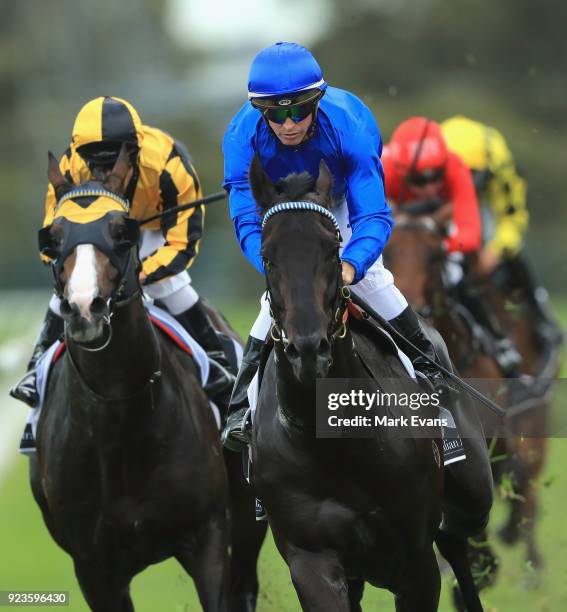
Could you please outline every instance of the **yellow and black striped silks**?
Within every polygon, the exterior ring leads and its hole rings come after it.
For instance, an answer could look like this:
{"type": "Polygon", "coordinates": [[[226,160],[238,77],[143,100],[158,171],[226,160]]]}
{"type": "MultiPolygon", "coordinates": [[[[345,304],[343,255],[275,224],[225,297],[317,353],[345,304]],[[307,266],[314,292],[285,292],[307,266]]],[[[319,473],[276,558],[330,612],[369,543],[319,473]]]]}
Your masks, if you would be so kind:
{"type": "MultiPolygon", "coordinates": [[[[140,220],[163,210],[187,203],[202,197],[201,185],[184,146],[163,131],[142,124],[136,111],[130,104],[118,98],[98,98],[86,104],[78,114],[73,130],[72,142],[60,161],[60,167],[63,174],[76,185],[92,178],[90,170],[77,151],[77,147],[97,141],[111,131],[117,133],[117,123],[124,134],[135,135],[140,151],[132,179],[127,188],[125,196],[131,203],[130,217],[140,220]],[[111,113],[107,105],[112,106],[111,113]]],[[[174,214],[143,226],[142,230],[162,230],[166,243],[154,253],[145,258],[142,263],[143,271],[146,275],[146,284],[157,282],[182,271],[190,266],[198,252],[204,221],[204,206],[174,214]]],[[[53,188],[50,184],[46,197],[44,227],[53,221],[55,198],[53,188]]]]}
{"type": "Polygon", "coordinates": [[[489,178],[478,197],[489,204],[496,225],[494,235],[486,246],[498,256],[515,256],[521,248],[529,223],[529,216],[527,208],[527,185],[525,180],[517,171],[512,154],[503,136],[498,130],[462,116],[456,116],[443,122],[441,127],[449,149],[457,154],[472,171],[488,171],[489,178]]]}

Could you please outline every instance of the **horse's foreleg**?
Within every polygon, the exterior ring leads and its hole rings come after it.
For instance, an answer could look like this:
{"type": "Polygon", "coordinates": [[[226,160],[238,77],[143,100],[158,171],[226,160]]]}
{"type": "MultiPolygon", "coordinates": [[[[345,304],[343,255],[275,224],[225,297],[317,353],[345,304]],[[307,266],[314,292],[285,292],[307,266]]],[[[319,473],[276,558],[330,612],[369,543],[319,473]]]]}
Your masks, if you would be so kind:
{"type": "Polygon", "coordinates": [[[299,549],[294,549],[288,560],[291,577],[303,610],[309,612],[347,612],[351,610],[349,599],[347,582],[343,566],[335,554],[331,552],[319,553],[314,553],[299,549]]]}
{"type": "Polygon", "coordinates": [[[353,579],[348,579],[348,595],[351,608],[351,612],[362,612],[361,603],[364,591],[365,584],[365,580],[353,579]]]}
{"type": "Polygon", "coordinates": [[[175,556],[180,563],[193,579],[204,612],[227,612],[229,595],[229,537],[227,520],[223,517],[213,517],[200,531],[200,532],[178,550],[175,556]]]}
{"type": "Polygon", "coordinates": [[[541,567],[542,561],[536,544],[535,533],[537,510],[537,499],[535,482],[542,471],[546,453],[546,440],[538,438],[511,439],[511,459],[509,465],[509,477],[512,488],[508,499],[510,510],[507,520],[498,533],[501,538],[505,543],[510,545],[515,543],[521,538],[525,539],[527,546],[527,558],[535,568],[541,567]]]}
{"type": "Polygon", "coordinates": [[[396,612],[436,612],[438,608],[441,586],[440,573],[432,546],[429,551],[425,552],[420,559],[416,559],[412,566],[403,578],[404,582],[400,590],[395,593],[395,602],[396,612]]]}
{"type": "Polygon", "coordinates": [[[522,507],[522,514],[520,522],[522,534],[527,544],[527,559],[535,569],[540,569],[543,565],[543,561],[537,546],[536,537],[536,524],[538,508],[537,497],[537,481],[543,468],[547,452],[547,440],[543,438],[534,438],[524,441],[520,454],[520,459],[525,465],[527,476],[524,489],[519,493],[526,499],[522,507]]]}
{"type": "Polygon", "coordinates": [[[262,544],[265,537],[268,525],[266,521],[255,521],[255,496],[252,488],[243,476],[241,455],[230,451],[225,451],[225,461],[229,478],[232,522],[231,533],[231,543],[232,547],[231,566],[230,612],[253,612],[256,608],[256,604],[259,586],[257,572],[257,562],[262,544]]]}
{"type": "Polygon", "coordinates": [[[92,612],[134,612],[134,606],[129,593],[129,584],[125,581],[123,585],[117,583],[115,574],[110,574],[102,572],[99,565],[77,560],[74,560],[75,571],[81,590],[92,612]]]}
{"type": "Polygon", "coordinates": [[[440,552],[449,563],[454,573],[458,583],[459,590],[455,589],[453,593],[454,602],[457,610],[465,610],[468,612],[482,612],[482,607],[471,569],[470,560],[466,538],[441,531],[439,531],[436,538],[436,542],[440,552]]]}

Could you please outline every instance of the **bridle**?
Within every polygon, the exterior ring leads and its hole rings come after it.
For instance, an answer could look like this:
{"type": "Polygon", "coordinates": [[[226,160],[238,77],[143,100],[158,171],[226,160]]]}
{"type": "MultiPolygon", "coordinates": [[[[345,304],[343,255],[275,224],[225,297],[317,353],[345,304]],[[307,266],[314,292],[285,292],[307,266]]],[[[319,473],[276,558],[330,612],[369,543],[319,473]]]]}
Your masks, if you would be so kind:
{"type": "Polygon", "coordinates": [[[61,236],[54,236],[51,231],[53,224],[40,230],[38,236],[40,252],[51,259],[51,268],[53,276],[55,293],[60,300],[64,300],[64,286],[61,279],[64,262],[77,246],[90,243],[104,254],[118,271],[118,280],[106,301],[106,313],[102,318],[106,331],[106,339],[102,345],[93,348],[81,346],[82,350],[89,352],[99,352],[108,347],[112,338],[111,319],[116,309],[127,305],[141,294],[136,263],[138,258],[139,226],[136,220],[123,216],[129,214],[130,204],[128,200],[102,187],[87,184],[70,190],[59,199],[55,208],[56,215],[67,201],[85,198],[107,198],[119,206],[91,222],[80,223],[61,215],[54,220],[61,228],[61,236]],[[117,238],[110,236],[109,226],[113,217],[120,217],[121,225],[121,236],[117,238]]]}
{"type": "MultiPolygon", "coordinates": [[[[347,330],[345,317],[350,296],[350,289],[342,283],[342,265],[338,254],[341,238],[338,222],[333,214],[327,209],[313,202],[301,201],[279,203],[273,206],[264,214],[262,225],[263,231],[268,220],[276,214],[291,211],[307,211],[316,212],[330,220],[333,224],[335,230],[337,254],[337,289],[332,309],[334,314],[329,323],[327,331],[327,339],[331,345],[335,339],[343,339],[346,335],[347,330]]],[[[270,335],[275,344],[281,342],[285,349],[290,342],[279,317],[273,307],[272,291],[269,278],[269,270],[274,264],[268,258],[263,257],[265,271],[267,298],[270,305],[270,313],[272,320],[270,335]]]]}
{"type": "Polygon", "coordinates": [[[64,262],[77,246],[90,243],[104,254],[118,271],[118,281],[107,300],[107,307],[110,317],[115,308],[127,304],[141,293],[135,263],[138,257],[139,227],[137,220],[123,216],[129,213],[130,205],[128,200],[103,188],[92,188],[78,187],[68,192],[59,199],[55,209],[56,213],[66,201],[84,198],[106,198],[118,203],[122,210],[112,210],[92,222],[78,223],[63,216],[58,217],[54,222],[62,227],[62,236],[54,237],[51,232],[53,224],[40,230],[38,236],[40,252],[51,259],[51,267],[53,275],[55,293],[60,299],[64,300],[64,288],[61,277],[64,262]],[[121,238],[112,238],[109,234],[109,224],[113,217],[121,217],[121,238]]]}

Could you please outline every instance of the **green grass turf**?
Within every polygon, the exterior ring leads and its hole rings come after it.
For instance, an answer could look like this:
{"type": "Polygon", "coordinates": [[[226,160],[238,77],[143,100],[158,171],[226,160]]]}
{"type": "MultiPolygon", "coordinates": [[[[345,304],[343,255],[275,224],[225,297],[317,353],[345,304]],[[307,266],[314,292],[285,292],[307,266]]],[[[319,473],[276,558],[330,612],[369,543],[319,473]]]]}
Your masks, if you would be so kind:
{"type": "MultiPolygon", "coordinates": [[[[564,516],[567,505],[567,478],[564,467],[567,463],[567,439],[552,439],[550,445],[549,459],[543,474],[537,484],[540,496],[541,512],[537,530],[538,538],[545,562],[545,570],[541,573],[539,586],[530,588],[525,585],[533,583],[534,571],[524,563],[522,546],[508,549],[495,542],[496,548],[501,558],[501,569],[497,584],[482,595],[486,612],[555,612],[567,609],[567,533],[564,516]]],[[[18,457],[4,481],[0,482],[0,590],[14,589],[37,590],[67,590],[71,593],[69,610],[80,612],[87,609],[76,583],[70,559],[50,538],[30,491],[27,476],[27,458],[18,457]]],[[[168,561],[148,569],[133,580],[132,593],[137,612],[188,611],[200,610],[192,582],[175,561],[168,561]]],[[[259,564],[261,589],[258,612],[283,612],[300,610],[290,581],[288,571],[269,537],[263,548],[259,564]]],[[[364,610],[393,610],[392,596],[386,592],[367,587],[363,605],[364,610]]],[[[255,313],[256,306],[225,309],[238,331],[245,336],[255,313]]],[[[440,611],[450,611],[450,577],[444,577],[440,611]]],[[[490,526],[492,533],[502,522],[506,512],[503,504],[497,501],[490,526]]],[[[567,300],[557,304],[558,311],[567,328],[567,300]]],[[[4,401],[1,409],[22,410],[15,402],[4,401]]],[[[0,444],[8,444],[16,450],[18,440],[4,440],[0,433],[0,444]]]]}

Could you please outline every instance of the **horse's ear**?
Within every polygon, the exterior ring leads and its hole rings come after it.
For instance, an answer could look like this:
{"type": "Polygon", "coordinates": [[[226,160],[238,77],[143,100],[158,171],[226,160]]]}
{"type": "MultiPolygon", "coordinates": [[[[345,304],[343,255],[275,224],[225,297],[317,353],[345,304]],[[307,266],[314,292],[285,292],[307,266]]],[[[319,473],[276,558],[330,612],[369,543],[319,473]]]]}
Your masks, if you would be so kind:
{"type": "Polygon", "coordinates": [[[128,152],[127,146],[124,142],[121,147],[119,155],[112,170],[108,175],[103,185],[111,192],[121,195],[125,192],[127,186],[126,184],[126,180],[128,173],[131,168],[131,164],[128,152]]]}
{"type": "Polygon", "coordinates": [[[72,186],[67,180],[62,173],[57,159],[50,150],[48,153],[48,179],[50,183],[54,188],[57,200],[61,198],[64,194],[72,188],[72,186]]]}
{"type": "Polygon", "coordinates": [[[254,197],[257,203],[263,210],[267,210],[275,203],[277,196],[277,191],[274,185],[262,166],[259,156],[255,154],[250,165],[249,172],[249,182],[254,197]]]}
{"type": "Polygon", "coordinates": [[[319,165],[319,173],[316,184],[315,188],[318,193],[323,197],[326,203],[330,203],[331,197],[331,193],[333,182],[333,177],[325,161],[322,158],[319,165]]]}

